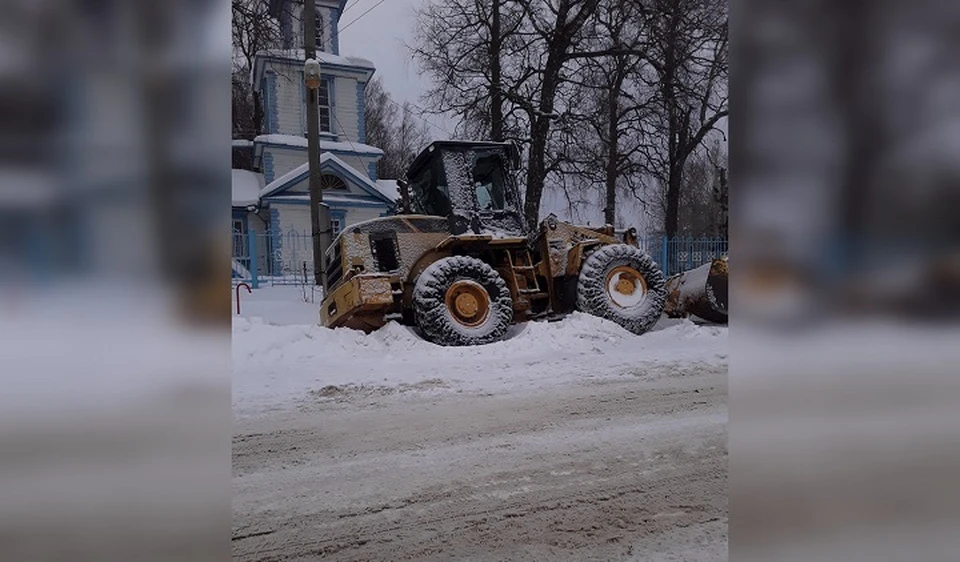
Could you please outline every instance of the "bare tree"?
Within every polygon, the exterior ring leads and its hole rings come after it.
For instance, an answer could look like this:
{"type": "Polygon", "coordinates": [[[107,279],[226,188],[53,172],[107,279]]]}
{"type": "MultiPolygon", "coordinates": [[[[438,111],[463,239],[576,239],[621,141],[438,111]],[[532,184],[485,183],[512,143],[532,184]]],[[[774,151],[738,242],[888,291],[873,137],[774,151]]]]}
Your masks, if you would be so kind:
{"type": "Polygon", "coordinates": [[[395,177],[402,177],[419,152],[429,142],[430,136],[426,123],[417,120],[414,114],[414,110],[408,102],[404,102],[401,107],[401,118],[395,134],[396,139],[393,156],[395,160],[395,177]]]}
{"type": "Polygon", "coordinates": [[[367,83],[364,93],[364,111],[366,143],[384,150],[384,155],[378,162],[378,176],[387,178],[396,177],[396,171],[392,164],[392,156],[394,141],[394,132],[398,116],[398,110],[383,87],[382,81],[379,76],[367,83]]]}
{"type": "MultiPolygon", "coordinates": [[[[727,154],[724,144],[715,141],[708,149],[697,151],[686,161],[680,198],[677,236],[698,237],[706,236],[715,237],[726,237],[727,226],[726,207],[726,181],[727,154]]],[[[668,211],[669,186],[664,181],[658,181],[654,196],[654,218],[664,221],[668,211]]]]}
{"type": "Polygon", "coordinates": [[[458,133],[469,138],[489,138],[495,140],[522,140],[524,135],[518,107],[510,102],[505,92],[520,81],[516,69],[510,66],[527,47],[530,41],[521,36],[524,13],[516,3],[501,0],[429,0],[417,12],[416,41],[410,48],[413,55],[425,72],[433,78],[433,85],[425,95],[428,111],[435,114],[451,113],[459,118],[458,133]]]}
{"type": "Polygon", "coordinates": [[[563,84],[562,71],[584,25],[596,9],[601,0],[552,0],[548,2],[527,0],[493,3],[477,0],[431,0],[418,13],[417,41],[412,53],[435,83],[425,96],[436,112],[451,112],[460,117],[460,128],[467,136],[486,137],[494,133],[493,119],[498,123],[496,133],[505,140],[513,139],[528,145],[526,176],[525,219],[532,229],[536,226],[546,178],[559,160],[547,158],[552,123],[558,116],[555,110],[557,95],[563,84]],[[503,109],[490,111],[494,102],[503,109]],[[490,10],[497,7],[496,19],[490,10]],[[496,30],[496,40],[490,41],[496,30]]]}
{"type": "Polygon", "coordinates": [[[644,30],[639,24],[641,7],[633,0],[604,0],[587,25],[585,38],[566,78],[576,89],[566,95],[568,100],[563,123],[567,138],[561,151],[562,162],[561,174],[579,176],[587,184],[603,185],[604,219],[607,224],[617,224],[617,193],[639,194],[643,185],[637,158],[641,151],[640,119],[651,98],[646,91],[637,90],[630,79],[637,71],[641,62],[645,39],[644,30]],[[596,56],[588,55],[595,52],[605,54],[596,56]]]}
{"type": "Polygon", "coordinates": [[[641,75],[642,82],[656,91],[657,99],[647,124],[650,149],[646,153],[649,174],[666,186],[665,234],[671,238],[679,233],[680,205],[688,159],[701,147],[709,135],[728,114],[727,96],[728,48],[727,3],[723,0],[650,0],[642,22],[650,35],[644,60],[646,68],[641,75]]]}
{"type": "Polygon", "coordinates": [[[563,81],[562,73],[566,62],[574,58],[572,51],[580,38],[580,31],[596,10],[600,0],[557,0],[550,2],[527,0],[516,0],[524,9],[528,23],[527,33],[538,40],[542,50],[538,57],[543,64],[529,66],[530,73],[538,78],[536,91],[527,91],[525,99],[508,91],[510,97],[527,111],[529,124],[529,146],[526,176],[526,187],[524,212],[528,228],[535,229],[539,219],[539,212],[547,174],[551,171],[547,166],[547,153],[552,121],[558,116],[555,110],[556,97],[563,81]]]}
{"type": "Polygon", "coordinates": [[[415,156],[431,139],[425,123],[418,123],[409,104],[398,105],[389,95],[384,88],[380,78],[376,77],[367,84],[365,91],[365,126],[367,143],[382,149],[385,153],[378,163],[378,176],[382,178],[399,178],[403,176],[415,156]]]}
{"type": "Polygon", "coordinates": [[[666,185],[665,229],[668,235],[677,235],[686,163],[709,140],[727,114],[727,10],[722,0],[568,0],[489,2],[474,0],[430,0],[420,12],[414,54],[434,82],[426,97],[436,112],[452,112],[460,118],[460,128],[470,136],[487,136],[498,130],[527,146],[525,216],[528,226],[535,229],[547,178],[562,189],[571,208],[601,184],[605,222],[617,223],[617,191],[633,194],[644,202],[646,185],[666,185]]]}
{"type": "Polygon", "coordinates": [[[234,54],[232,69],[232,84],[233,138],[251,139],[261,132],[263,123],[262,102],[260,94],[253,89],[250,79],[254,58],[259,51],[279,46],[281,39],[280,23],[270,14],[270,3],[266,0],[232,0],[232,42],[234,54]]]}

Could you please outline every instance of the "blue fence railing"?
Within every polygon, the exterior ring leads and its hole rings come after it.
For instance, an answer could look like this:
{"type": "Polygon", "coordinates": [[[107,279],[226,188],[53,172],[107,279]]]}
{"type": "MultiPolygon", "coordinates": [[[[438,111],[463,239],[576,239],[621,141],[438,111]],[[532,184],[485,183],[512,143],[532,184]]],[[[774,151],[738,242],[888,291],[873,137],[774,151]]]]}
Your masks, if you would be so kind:
{"type": "Polygon", "coordinates": [[[728,254],[728,240],[723,238],[675,238],[671,239],[664,237],[660,241],[660,251],[650,251],[651,255],[657,260],[665,276],[674,275],[697,267],[728,254]]]}
{"type": "Polygon", "coordinates": [[[232,276],[235,282],[244,281],[250,282],[254,289],[264,282],[271,285],[310,284],[313,273],[312,238],[309,232],[289,230],[285,232],[265,231],[233,232],[232,257],[232,276]]]}
{"type": "MultiPolygon", "coordinates": [[[[284,284],[308,284],[312,282],[313,263],[312,254],[312,238],[309,232],[291,230],[284,232],[250,232],[233,234],[233,276],[235,281],[248,281],[255,288],[264,283],[273,285],[284,284]]],[[[700,266],[728,253],[728,242],[725,238],[653,237],[640,240],[640,245],[659,265],[666,277],[700,266]]]]}

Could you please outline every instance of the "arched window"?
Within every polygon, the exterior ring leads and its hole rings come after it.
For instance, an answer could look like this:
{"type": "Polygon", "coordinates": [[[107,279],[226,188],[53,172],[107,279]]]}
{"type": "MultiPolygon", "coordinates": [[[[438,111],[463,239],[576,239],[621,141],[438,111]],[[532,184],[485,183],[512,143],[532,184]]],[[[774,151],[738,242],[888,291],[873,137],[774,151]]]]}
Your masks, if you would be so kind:
{"type": "Polygon", "coordinates": [[[345,190],[346,186],[345,182],[337,176],[330,174],[323,174],[320,178],[320,186],[322,190],[345,190]]]}
{"type": "MultiPolygon", "coordinates": [[[[317,51],[326,51],[325,36],[325,20],[320,6],[315,6],[315,29],[316,47],[317,51]]],[[[298,17],[300,24],[300,43],[296,48],[303,48],[303,38],[305,37],[306,21],[303,16],[304,12],[304,7],[301,2],[298,12],[298,17]]]]}
{"type": "Polygon", "coordinates": [[[321,12],[321,9],[318,5],[315,9],[316,19],[315,25],[316,35],[316,47],[318,51],[326,51],[326,46],[324,40],[325,35],[324,18],[321,12]]]}

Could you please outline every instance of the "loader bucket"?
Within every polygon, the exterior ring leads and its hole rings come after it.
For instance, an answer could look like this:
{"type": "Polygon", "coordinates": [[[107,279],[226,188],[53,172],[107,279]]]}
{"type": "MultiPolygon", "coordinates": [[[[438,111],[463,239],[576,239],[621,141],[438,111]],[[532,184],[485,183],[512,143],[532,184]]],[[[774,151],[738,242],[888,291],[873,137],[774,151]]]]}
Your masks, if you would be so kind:
{"type": "Polygon", "coordinates": [[[664,312],[668,317],[677,318],[693,315],[708,321],[725,324],[728,320],[728,257],[724,256],[693,269],[673,276],[666,280],[667,292],[667,299],[664,312]]]}

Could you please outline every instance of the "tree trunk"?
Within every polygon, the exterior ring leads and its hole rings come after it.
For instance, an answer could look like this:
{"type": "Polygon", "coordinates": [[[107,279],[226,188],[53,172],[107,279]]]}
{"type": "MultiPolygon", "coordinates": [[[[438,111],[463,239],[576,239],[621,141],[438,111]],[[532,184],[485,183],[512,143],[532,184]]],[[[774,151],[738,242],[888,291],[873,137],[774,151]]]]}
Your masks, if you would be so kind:
{"type": "Polygon", "coordinates": [[[547,62],[544,73],[544,79],[539,109],[540,115],[531,121],[531,140],[527,176],[527,182],[524,212],[528,228],[532,231],[536,230],[539,220],[539,212],[546,174],[546,166],[545,161],[547,140],[549,135],[555,95],[559,85],[559,75],[562,62],[563,51],[552,49],[547,62]]]}
{"type": "Polygon", "coordinates": [[[608,94],[607,109],[608,140],[606,170],[606,191],[605,224],[615,225],[616,217],[616,186],[619,173],[619,101],[625,74],[624,61],[618,57],[616,63],[615,75],[608,94]]]}
{"type": "Polygon", "coordinates": [[[719,173],[719,195],[718,199],[721,207],[721,219],[718,233],[722,238],[727,239],[729,230],[728,225],[729,220],[728,185],[727,174],[725,168],[720,168],[719,173]]]}
{"type": "Polygon", "coordinates": [[[664,61],[661,85],[668,122],[667,138],[668,142],[668,153],[667,204],[664,228],[666,236],[671,238],[676,236],[678,232],[680,195],[682,183],[682,162],[680,156],[681,146],[680,137],[682,133],[679,121],[679,111],[675,86],[677,68],[676,53],[677,28],[679,16],[677,4],[673,1],[666,31],[666,43],[664,51],[664,61]]]}
{"type": "Polygon", "coordinates": [[[529,150],[529,159],[527,173],[527,180],[524,213],[528,228],[530,232],[536,231],[539,220],[539,211],[544,185],[545,175],[545,164],[546,138],[549,133],[549,122],[546,118],[541,116],[531,122],[531,142],[529,150]]]}
{"type": "Polygon", "coordinates": [[[491,28],[491,36],[489,52],[489,58],[491,69],[491,85],[490,89],[491,105],[491,137],[493,141],[499,142],[503,141],[503,101],[501,87],[501,41],[500,8],[501,0],[493,0],[491,28]]]}
{"type": "Polygon", "coordinates": [[[557,16],[557,28],[547,44],[548,57],[543,72],[543,78],[537,115],[532,116],[524,214],[530,232],[535,231],[539,222],[539,212],[546,175],[545,156],[554,108],[555,97],[561,81],[560,74],[571,39],[564,28],[569,9],[569,5],[562,1],[557,16]]]}
{"type": "Polygon", "coordinates": [[[667,195],[667,204],[665,226],[665,234],[669,239],[677,236],[679,228],[679,207],[682,179],[682,169],[678,168],[673,162],[673,156],[671,156],[671,167],[669,177],[667,195]]]}

